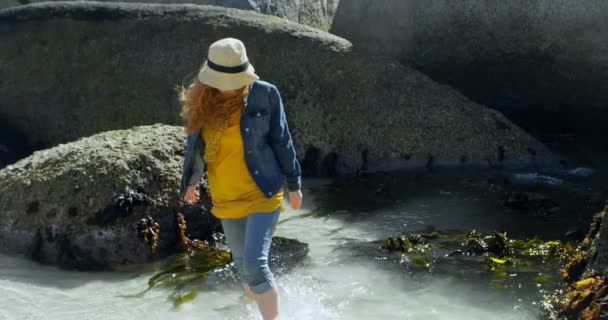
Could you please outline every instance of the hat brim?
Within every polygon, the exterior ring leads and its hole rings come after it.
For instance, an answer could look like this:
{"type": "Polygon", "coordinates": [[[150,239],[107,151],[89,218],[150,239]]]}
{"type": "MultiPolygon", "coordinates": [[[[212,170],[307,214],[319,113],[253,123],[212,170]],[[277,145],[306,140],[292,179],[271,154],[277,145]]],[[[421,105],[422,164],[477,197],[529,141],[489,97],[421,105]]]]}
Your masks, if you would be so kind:
{"type": "Polygon", "coordinates": [[[207,85],[220,90],[235,90],[247,86],[255,81],[259,79],[259,77],[255,72],[254,67],[250,64],[246,70],[237,74],[219,72],[209,68],[206,61],[198,76],[199,81],[207,85]]]}

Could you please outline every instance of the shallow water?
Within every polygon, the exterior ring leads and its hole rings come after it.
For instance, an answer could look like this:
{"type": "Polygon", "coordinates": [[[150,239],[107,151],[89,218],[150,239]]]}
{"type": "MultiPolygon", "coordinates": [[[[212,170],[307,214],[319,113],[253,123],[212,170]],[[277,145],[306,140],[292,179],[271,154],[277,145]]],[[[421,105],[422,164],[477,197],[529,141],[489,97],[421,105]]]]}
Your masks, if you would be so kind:
{"type": "MultiPolygon", "coordinates": [[[[429,229],[466,231],[476,229],[486,232],[507,231],[513,237],[539,236],[546,239],[562,238],[567,231],[585,223],[598,205],[584,196],[585,186],[565,176],[561,187],[531,184],[517,189],[539,192],[560,200],[560,213],[549,217],[504,208],[501,201],[503,177],[494,173],[480,174],[439,172],[431,174],[412,174],[399,177],[389,183],[370,180],[327,186],[327,180],[309,180],[305,182],[305,208],[296,213],[288,209],[282,216],[276,235],[296,238],[310,244],[310,254],[305,264],[278,278],[283,319],[538,319],[543,289],[552,290],[557,284],[547,268],[510,274],[507,279],[496,279],[488,271],[469,269],[456,265],[439,270],[412,270],[381,253],[376,242],[396,233],[429,229]],[[549,280],[543,283],[529,281],[541,271],[549,280]],[[317,214],[308,214],[312,209],[317,214]]],[[[80,273],[60,271],[53,267],[41,266],[17,257],[0,255],[0,319],[200,319],[259,319],[255,305],[246,303],[239,289],[233,285],[202,287],[197,297],[177,310],[173,310],[168,290],[155,289],[145,294],[143,298],[125,298],[120,295],[143,291],[153,273],[80,273]]]]}

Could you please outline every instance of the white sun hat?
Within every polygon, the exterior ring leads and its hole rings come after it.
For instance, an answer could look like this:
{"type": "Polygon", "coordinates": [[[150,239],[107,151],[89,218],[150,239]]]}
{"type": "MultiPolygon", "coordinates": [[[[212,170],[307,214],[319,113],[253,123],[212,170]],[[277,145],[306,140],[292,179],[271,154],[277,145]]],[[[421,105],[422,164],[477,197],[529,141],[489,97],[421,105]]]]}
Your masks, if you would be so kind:
{"type": "Polygon", "coordinates": [[[241,88],[250,84],[260,78],[255,73],[255,69],[248,60],[246,49],[242,41],[234,38],[225,38],[215,42],[209,47],[208,58],[198,75],[198,80],[209,86],[222,90],[233,90],[241,88]]]}

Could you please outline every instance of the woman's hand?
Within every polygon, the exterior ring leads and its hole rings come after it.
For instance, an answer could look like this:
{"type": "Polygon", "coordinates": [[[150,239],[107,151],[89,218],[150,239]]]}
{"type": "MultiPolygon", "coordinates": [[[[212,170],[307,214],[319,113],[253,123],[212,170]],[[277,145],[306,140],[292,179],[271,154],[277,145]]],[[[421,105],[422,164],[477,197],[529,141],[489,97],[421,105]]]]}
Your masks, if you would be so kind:
{"type": "Polygon", "coordinates": [[[290,207],[295,210],[296,210],[300,209],[302,201],[302,197],[303,197],[301,190],[299,190],[290,192],[289,193],[290,207]]]}
{"type": "Polygon", "coordinates": [[[192,204],[198,202],[200,197],[199,193],[197,190],[196,185],[191,185],[193,186],[189,186],[184,196],[184,201],[188,204],[192,204]]]}

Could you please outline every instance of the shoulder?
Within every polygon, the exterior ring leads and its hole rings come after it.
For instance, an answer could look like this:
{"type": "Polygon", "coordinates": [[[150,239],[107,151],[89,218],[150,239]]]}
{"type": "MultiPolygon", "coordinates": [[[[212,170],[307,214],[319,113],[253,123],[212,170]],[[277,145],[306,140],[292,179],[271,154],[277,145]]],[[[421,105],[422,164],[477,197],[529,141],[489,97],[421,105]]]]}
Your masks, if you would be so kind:
{"type": "Polygon", "coordinates": [[[281,104],[281,97],[279,92],[277,88],[274,84],[261,80],[257,80],[252,84],[252,88],[250,89],[250,93],[252,96],[252,101],[256,101],[261,104],[268,105],[272,110],[277,109],[281,104]]]}
{"type": "Polygon", "coordinates": [[[273,84],[272,83],[261,80],[256,80],[252,85],[252,90],[270,93],[275,93],[275,92],[279,93],[277,87],[273,84]]]}

